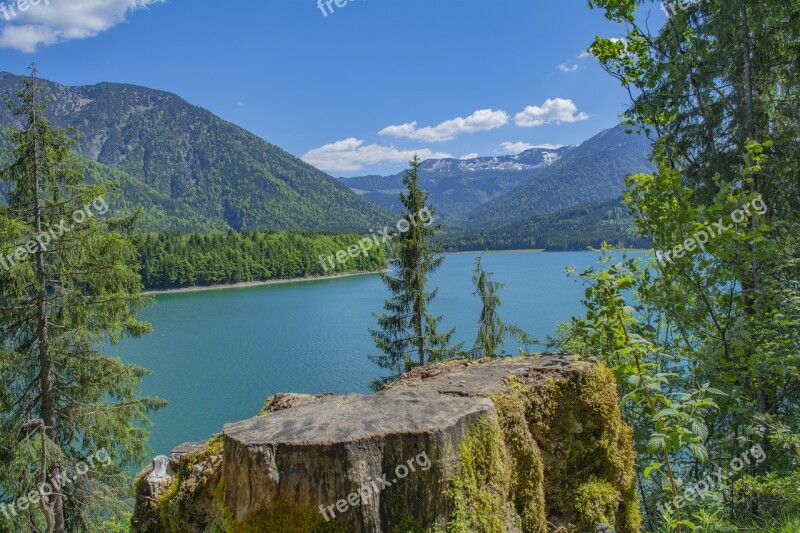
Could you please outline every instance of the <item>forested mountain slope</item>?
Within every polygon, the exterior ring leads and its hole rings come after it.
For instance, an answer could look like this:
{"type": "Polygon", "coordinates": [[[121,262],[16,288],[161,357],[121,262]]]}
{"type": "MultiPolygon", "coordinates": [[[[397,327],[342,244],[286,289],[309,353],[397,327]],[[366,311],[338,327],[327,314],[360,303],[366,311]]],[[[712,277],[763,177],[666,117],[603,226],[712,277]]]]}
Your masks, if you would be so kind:
{"type": "MultiPolygon", "coordinates": [[[[269,229],[308,229],[324,231],[365,231],[390,217],[378,207],[360,198],[337,180],[260,138],[170,93],[130,85],[103,83],[94,86],[70,87],[43,81],[49,100],[48,117],[55,125],[75,128],[80,135],[76,150],[86,159],[124,174],[107,173],[99,166],[93,166],[93,175],[106,174],[124,177],[123,204],[137,206],[163,205],[171,216],[153,217],[151,229],[183,229],[230,228],[238,230],[269,229]]],[[[0,72],[0,98],[16,98],[19,76],[0,72]]],[[[0,127],[18,125],[17,120],[5,106],[0,106],[0,127]]]]}
{"type": "Polygon", "coordinates": [[[536,174],[532,179],[510,192],[481,206],[472,212],[465,222],[468,229],[483,231],[487,228],[496,228],[532,217],[586,204],[615,199],[623,193],[625,176],[631,173],[647,172],[653,169],[648,157],[651,147],[650,142],[645,137],[630,133],[620,126],[602,132],[588,140],[549,167],[536,174]]]}

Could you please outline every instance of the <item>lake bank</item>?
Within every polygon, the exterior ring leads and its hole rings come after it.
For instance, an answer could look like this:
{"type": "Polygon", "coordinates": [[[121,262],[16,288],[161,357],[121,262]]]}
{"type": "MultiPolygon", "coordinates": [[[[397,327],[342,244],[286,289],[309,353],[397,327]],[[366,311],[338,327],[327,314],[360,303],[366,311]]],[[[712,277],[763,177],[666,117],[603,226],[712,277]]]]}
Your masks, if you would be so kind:
{"type": "Polygon", "coordinates": [[[327,276],[280,279],[261,281],[244,282],[229,284],[224,284],[168,289],[150,290],[144,291],[144,295],[160,295],[212,291],[228,289],[248,288],[264,286],[330,280],[358,276],[362,276],[378,274],[384,271],[380,270],[379,271],[346,273],[327,276]]]}
{"type": "MultiPolygon", "coordinates": [[[[157,295],[186,293],[248,288],[264,286],[329,280],[359,276],[372,275],[390,271],[388,269],[366,272],[354,272],[325,276],[279,279],[263,281],[242,282],[238,283],[168,289],[148,290],[143,291],[145,295],[157,295]]],[[[528,253],[583,253],[574,251],[550,251],[543,249],[511,249],[509,250],[488,250],[483,252],[469,251],[446,252],[442,255],[474,255],[497,254],[528,253]]],[[[632,249],[615,249],[614,252],[623,253],[643,253],[650,250],[632,249]]]]}

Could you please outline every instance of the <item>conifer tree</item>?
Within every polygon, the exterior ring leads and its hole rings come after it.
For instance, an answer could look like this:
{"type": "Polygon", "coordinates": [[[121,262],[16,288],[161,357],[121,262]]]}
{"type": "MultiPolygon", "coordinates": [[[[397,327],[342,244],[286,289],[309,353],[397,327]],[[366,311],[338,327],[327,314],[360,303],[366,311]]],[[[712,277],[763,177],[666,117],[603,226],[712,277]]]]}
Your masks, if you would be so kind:
{"type": "Polygon", "coordinates": [[[516,324],[505,324],[498,315],[498,308],[502,305],[502,301],[498,295],[499,291],[503,289],[506,285],[492,280],[494,273],[483,270],[482,257],[478,257],[475,262],[474,274],[472,279],[476,289],[474,294],[480,297],[482,304],[482,309],[479,324],[480,324],[475,346],[469,355],[480,358],[495,358],[500,355],[499,351],[506,340],[516,337],[522,344],[532,344],[536,342],[531,336],[526,333],[516,324]]]}
{"type": "Polygon", "coordinates": [[[101,354],[98,347],[104,342],[116,343],[125,335],[138,336],[149,331],[149,325],[136,320],[135,310],[147,302],[141,294],[141,280],[134,267],[136,254],[131,238],[126,236],[134,221],[101,217],[108,210],[106,186],[84,184],[85,171],[72,151],[74,139],[49,124],[45,117],[46,103],[33,65],[30,78],[23,78],[19,105],[8,102],[21,127],[11,133],[14,147],[10,165],[0,172],[0,179],[12,184],[7,205],[0,207],[0,348],[0,401],[2,405],[0,451],[0,530],[63,532],[97,531],[126,511],[123,498],[131,484],[125,468],[145,461],[147,414],[163,405],[159,400],[140,396],[140,380],[147,371],[101,354]],[[111,459],[103,464],[84,460],[102,452],[111,459]],[[33,502],[17,503],[39,491],[33,502]]]}
{"type": "Polygon", "coordinates": [[[434,243],[433,238],[440,229],[440,224],[434,224],[435,210],[428,202],[428,194],[420,189],[418,183],[421,161],[416,155],[402,181],[408,190],[399,196],[404,209],[404,218],[398,225],[398,229],[407,227],[407,231],[399,231],[395,237],[398,253],[395,275],[382,274],[382,279],[392,293],[392,298],[384,303],[385,313],[376,317],[380,330],[370,330],[378,348],[385,354],[371,357],[380,367],[391,371],[390,376],[373,384],[379,386],[413,367],[441,361],[455,356],[461,350],[461,345],[449,346],[456,329],[443,333],[438,332],[442,316],[433,316],[428,311],[428,306],[438,293],[438,289],[428,292],[428,276],[437,270],[443,260],[441,243],[434,243]]]}

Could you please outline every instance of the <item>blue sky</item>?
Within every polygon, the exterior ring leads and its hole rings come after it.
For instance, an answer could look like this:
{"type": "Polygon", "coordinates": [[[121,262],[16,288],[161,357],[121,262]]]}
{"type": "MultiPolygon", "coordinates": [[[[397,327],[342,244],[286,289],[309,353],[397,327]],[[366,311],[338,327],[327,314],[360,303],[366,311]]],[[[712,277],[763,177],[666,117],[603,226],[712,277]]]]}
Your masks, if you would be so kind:
{"type": "Polygon", "coordinates": [[[585,0],[359,0],[332,2],[325,16],[315,0],[43,0],[21,13],[19,1],[1,0],[7,8],[0,15],[0,69],[20,74],[35,60],[43,77],[68,85],[85,85],[105,81],[129,83],[170,91],[242,127],[337,176],[398,172],[413,151],[429,157],[510,154],[531,146],[577,144],[616,123],[628,100],[624,90],[589,57],[579,57],[596,35],[618,37],[620,28],[606,21],[601,12],[588,10],[585,0]]]}

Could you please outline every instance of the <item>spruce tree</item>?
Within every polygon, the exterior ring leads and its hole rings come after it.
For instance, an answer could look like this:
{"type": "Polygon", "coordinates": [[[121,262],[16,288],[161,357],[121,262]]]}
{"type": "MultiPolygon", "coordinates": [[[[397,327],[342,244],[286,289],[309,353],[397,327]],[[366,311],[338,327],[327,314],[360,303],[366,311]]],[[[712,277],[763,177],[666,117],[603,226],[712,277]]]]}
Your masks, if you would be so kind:
{"type": "Polygon", "coordinates": [[[480,297],[482,304],[482,309],[479,322],[479,329],[475,345],[470,353],[470,357],[481,358],[495,358],[500,355],[499,351],[506,340],[516,338],[523,344],[532,344],[537,341],[526,333],[516,324],[505,324],[498,315],[498,308],[502,305],[502,301],[498,295],[499,291],[503,289],[506,285],[492,280],[494,273],[483,270],[482,257],[478,257],[475,262],[474,274],[472,279],[476,289],[474,294],[480,297]]]}
{"type": "Polygon", "coordinates": [[[374,383],[375,388],[416,366],[422,366],[453,357],[459,353],[461,345],[449,346],[456,329],[443,333],[438,332],[442,316],[433,316],[428,311],[428,306],[437,295],[438,289],[427,292],[428,278],[441,264],[444,258],[441,254],[442,245],[432,240],[440,229],[440,224],[434,224],[435,210],[428,202],[428,194],[421,190],[418,184],[421,161],[416,155],[402,181],[408,190],[399,196],[404,209],[404,219],[398,225],[398,230],[407,227],[408,231],[398,231],[394,239],[397,247],[396,275],[382,274],[382,279],[393,296],[384,303],[385,313],[376,317],[380,330],[369,330],[377,346],[384,354],[370,358],[381,367],[390,371],[391,375],[374,383]]]}
{"type": "Polygon", "coordinates": [[[149,325],[136,320],[135,310],[147,302],[141,294],[141,280],[135,268],[136,252],[130,237],[126,236],[134,221],[100,217],[108,210],[106,186],[84,184],[85,171],[71,150],[75,139],[50,125],[45,116],[46,105],[34,65],[30,78],[23,78],[18,105],[8,102],[21,126],[12,132],[13,150],[10,165],[0,171],[0,179],[12,184],[7,204],[0,208],[0,345],[0,392],[2,436],[0,440],[0,530],[64,532],[97,531],[126,512],[123,496],[131,487],[126,468],[145,461],[148,413],[162,405],[161,401],[140,396],[140,380],[147,371],[102,354],[98,347],[104,342],[116,343],[125,335],[138,336],[149,331],[149,325]],[[19,498],[34,494],[45,483],[56,490],[44,489],[31,505],[18,505],[19,498]],[[102,452],[111,458],[106,463],[84,461],[102,452]]]}

